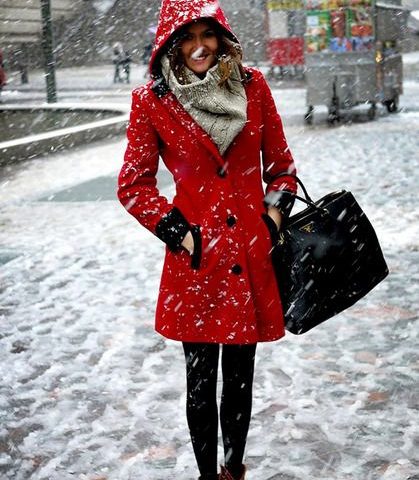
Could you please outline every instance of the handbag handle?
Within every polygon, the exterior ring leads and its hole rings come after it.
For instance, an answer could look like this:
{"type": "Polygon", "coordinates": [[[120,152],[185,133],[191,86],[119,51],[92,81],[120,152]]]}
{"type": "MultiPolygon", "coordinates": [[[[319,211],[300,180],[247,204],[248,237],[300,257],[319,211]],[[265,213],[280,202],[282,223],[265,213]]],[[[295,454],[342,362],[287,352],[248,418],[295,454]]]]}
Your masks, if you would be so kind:
{"type": "Polygon", "coordinates": [[[294,178],[303,191],[304,197],[294,194],[294,198],[299,200],[306,204],[310,207],[314,209],[319,211],[323,215],[330,215],[328,209],[320,207],[314,203],[312,199],[309,195],[306,188],[303,183],[297,175],[289,173],[283,172],[272,176],[272,180],[276,180],[277,178],[284,177],[289,177],[294,178]]]}
{"type": "Polygon", "coordinates": [[[303,183],[297,175],[289,173],[283,172],[272,176],[272,180],[275,180],[282,177],[290,177],[296,180],[297,183],[301,188],[304,194],[304,198],[294,194],[294,198],[295,198],[318,210],[323,210],[315,204],[311,197],[310,197],[306,188],[303,183]]]}

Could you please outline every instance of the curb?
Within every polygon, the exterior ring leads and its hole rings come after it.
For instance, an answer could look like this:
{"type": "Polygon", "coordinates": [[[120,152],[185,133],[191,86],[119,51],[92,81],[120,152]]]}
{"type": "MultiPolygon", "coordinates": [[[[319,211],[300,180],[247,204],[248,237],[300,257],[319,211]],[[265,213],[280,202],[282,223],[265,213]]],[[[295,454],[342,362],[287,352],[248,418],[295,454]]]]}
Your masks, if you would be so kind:
{"type": "Polygon", "coordinates": [[[120,135],[125,133],[129,114],[125,109],[116,107],[115,105],[103,106],[84,104],[73,104],[58,103],[53,105],[0,105],[0,111],[23,111],[27,110],[34,111],[56,110],[66,112],[73,111],[111,112],[116,113],[114,117],[87,123],[72,127],[63,128],[39,134],[25,136],[25,137],[3,142],[0,142],[0,166],[2,166],[24,160],[33,158],[40,155],[55,152],[74,147],[74,146],[113,136],[120,135]]]}

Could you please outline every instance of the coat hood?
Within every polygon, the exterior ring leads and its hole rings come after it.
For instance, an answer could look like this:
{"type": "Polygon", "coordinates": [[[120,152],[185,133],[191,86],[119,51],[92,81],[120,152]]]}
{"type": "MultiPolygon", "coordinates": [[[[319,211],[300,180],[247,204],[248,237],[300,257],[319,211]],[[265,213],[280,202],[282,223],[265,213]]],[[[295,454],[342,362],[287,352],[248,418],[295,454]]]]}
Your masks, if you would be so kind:
{"type": "Polygon", "coordinates": [[[155,63],[159,56],[159,52],[169,39],[173,33],[185,25],[195,20],[210,18],[216,21],[222,28],[230,39],[237,43],[239,43],[228,22],[224,13],[217,0],[163,0],[162,3],[155,41],[150,61],[150,72],[154,71],[155,63]]]}

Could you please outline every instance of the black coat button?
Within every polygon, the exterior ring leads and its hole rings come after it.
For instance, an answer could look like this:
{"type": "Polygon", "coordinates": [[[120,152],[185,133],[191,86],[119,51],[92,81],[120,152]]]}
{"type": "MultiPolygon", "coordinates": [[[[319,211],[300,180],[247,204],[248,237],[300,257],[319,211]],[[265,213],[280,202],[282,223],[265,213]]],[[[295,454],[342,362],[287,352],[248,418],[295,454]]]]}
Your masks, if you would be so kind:
{"type": "Polygon", "coordinates": [[[233,227],[236,223],[237,222],[236,218],[233,215],[229,215],[227,218],[226,222],[229,227],[233,227]]]}
{"type": "Polygon", "coordinates": [[[222,178],[226,177],[227,173],[224,167],[222,166],[220,166],[217,170],[217,175],[221,178],[222,178]]]}
{"type": "Polygon", "coordinates": [[[241,274],[243,270],[241,266],[237,264],[236,264],[232,266],[231,271],[233,273],[237,275],[239,275],[241,274]]]}

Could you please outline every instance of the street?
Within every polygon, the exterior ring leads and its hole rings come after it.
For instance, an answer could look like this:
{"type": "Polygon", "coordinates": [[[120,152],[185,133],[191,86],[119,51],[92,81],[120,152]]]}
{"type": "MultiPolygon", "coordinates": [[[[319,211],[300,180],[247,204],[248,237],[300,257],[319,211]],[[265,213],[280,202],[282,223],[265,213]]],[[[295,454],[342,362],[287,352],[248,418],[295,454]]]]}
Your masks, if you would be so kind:
{"type": "MultiPolygon", "coordinates": [[[[116,177],[122,161],[126,140],[119,137],[5,167],[0,175],[0,477],[9,480],[133,480],[194,479],[198,477],[186,423],[184,358],[181,346],[154,333],[154,310],[165,246],[129,216],[115,198],[116,177]]],[[[390,114],[381,106],[376,121],[368,121],[362,107],[348,115],[340,125],[331,128],[325,123],[326,109],[317,109],[313,128],[304,125],[305,88],[275,88],[274,95],[300,176],[313,198],[337,189],[351,190],[374,225],[390,270],[388,278],[355,306],[301,337],[289,334],[279,342],[258,345],[253,412],[246,456],[250,480],[419,480],[419,359],[418,355],[419,265],[419,79],[407,78],[400,113],[390,114]]],[[[162,167],[158,177],[161,190],[170,197],[174,192],[170,174],[162,167]]],[[[115,93],[113,100],[129,107],[129,92],[115,93]]],[[[80,88],[79,96],[93,102],[103,95],[84,92],[80,88]]]]}

